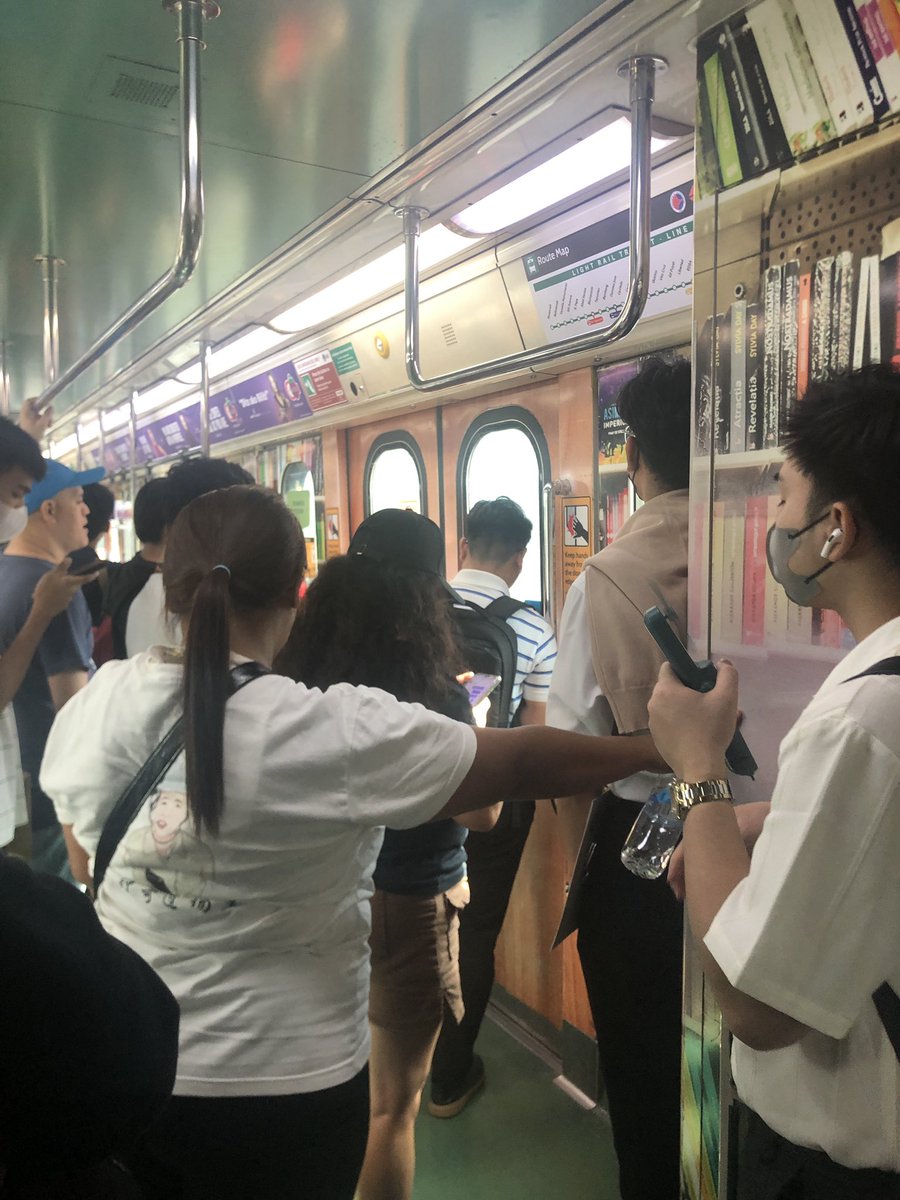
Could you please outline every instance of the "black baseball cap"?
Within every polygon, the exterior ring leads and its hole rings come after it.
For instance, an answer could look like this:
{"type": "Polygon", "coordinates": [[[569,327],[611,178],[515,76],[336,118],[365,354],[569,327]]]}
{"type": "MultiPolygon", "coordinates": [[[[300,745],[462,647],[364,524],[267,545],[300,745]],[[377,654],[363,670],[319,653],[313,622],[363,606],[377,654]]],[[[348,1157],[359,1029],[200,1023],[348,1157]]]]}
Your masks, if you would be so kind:
{"type": "Polygon", "coordinates": [[[348,548],[348,556],[361,556],[400,567],[442,576],[444,561],[443,536],[439,527],[431,520],[410,510],[387,508],[372,514],[357,529],[348,548]]]}

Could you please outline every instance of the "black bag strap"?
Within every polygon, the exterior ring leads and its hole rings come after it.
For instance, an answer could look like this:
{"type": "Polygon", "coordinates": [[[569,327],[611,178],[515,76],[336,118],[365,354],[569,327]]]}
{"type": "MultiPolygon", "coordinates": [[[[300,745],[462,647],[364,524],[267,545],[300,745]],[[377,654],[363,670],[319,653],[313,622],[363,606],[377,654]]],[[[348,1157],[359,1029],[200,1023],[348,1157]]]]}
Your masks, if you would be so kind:
{"type": "MultiPolygon", "coordinates": [[[[101,833],[94,859],[93,884],[94,896],[97,896],[110,863],[120,843],[149,795],[160,783],[182,750],[184,745],[183,728],[183,717],[179,716],[122,794],[108,816],[101,833]]],[[[255,662],[237,664],[230,672],[230,695],[234,694],[252,681],[270,673],[268,669],[255,662]]]]}
{"type": "MultiPolygon", "coordinates": [[[[873,994],[872,999],[892,1047],[900,1063],[900,998],[891,986],[885,981],[873,994]]],[[[848,682],[868,676],[881,675],[891,675],[900,676],[900,656],[894,656],[882,660],[844,682],[848,682]]]]}
{"type": "Polygon", "coordinates": [[[506,620],[521,608],[527,607],[524,603],[509,596],[502,595],[489,603],[482,611],[487,614],[503,620],[506,620]]]}

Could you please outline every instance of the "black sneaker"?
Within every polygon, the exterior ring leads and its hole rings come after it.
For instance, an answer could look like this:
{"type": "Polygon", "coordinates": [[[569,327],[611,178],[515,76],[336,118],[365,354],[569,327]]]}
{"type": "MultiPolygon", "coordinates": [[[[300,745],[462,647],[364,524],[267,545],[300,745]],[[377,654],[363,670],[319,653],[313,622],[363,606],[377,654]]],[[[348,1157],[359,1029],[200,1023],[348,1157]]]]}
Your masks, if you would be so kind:
{"type": "Polygon", "coordinates": [[[485,1075],[483,1059],[475,1053],[470,1067],[464,1079],[455,1088],[443,1088],[432,1081],[428,1111],[432,1116],[445,1119],[454,1117],[464,1110],[470,1101],[485,1084],[485,1075]]]}

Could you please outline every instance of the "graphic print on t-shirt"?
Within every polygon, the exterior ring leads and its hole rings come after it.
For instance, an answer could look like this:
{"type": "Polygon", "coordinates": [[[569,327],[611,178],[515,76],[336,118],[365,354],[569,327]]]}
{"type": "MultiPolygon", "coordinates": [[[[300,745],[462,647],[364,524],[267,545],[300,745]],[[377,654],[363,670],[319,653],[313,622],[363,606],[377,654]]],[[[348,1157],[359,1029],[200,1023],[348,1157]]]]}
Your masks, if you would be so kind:
{"type": "Polygon", "coordinates": [[[153,792],[125,838],[114,861],[119,872],[125,875],[122,885],[129,891],[131,880],[142,888],[172,898],[166,902],[172,905],[177,898],[191,902],[203,900],[206,885],[215,879],[215,857],[206,843],[193,832],[182,771],[176,765],[157,790],[153,792]]]}

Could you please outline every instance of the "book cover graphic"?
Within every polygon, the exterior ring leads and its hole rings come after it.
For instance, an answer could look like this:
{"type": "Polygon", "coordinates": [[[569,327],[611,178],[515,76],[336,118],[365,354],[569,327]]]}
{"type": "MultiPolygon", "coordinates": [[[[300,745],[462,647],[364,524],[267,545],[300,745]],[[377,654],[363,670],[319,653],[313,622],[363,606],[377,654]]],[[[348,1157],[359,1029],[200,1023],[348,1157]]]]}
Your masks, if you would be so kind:
{"type": "Polygon", "coordinates": [[[768,497],[764,495],[751,495],[746,501],[745,512],[743,590],[741,642],[746,645],[761,646],[765,644],[766,580],[768,573],[765,549],[768,526],[768,497]]]}
{"type": "Polygon", "coordinates": [[[779,441],[785,427],[788,414],[795,405],[798,371],[799,270],[799,260],[793,259],[784,263],[782,273],[782,303],[781,384],[778,408],[779,441]]]}
{"type": "Polygon", "coordinates": [[[856,11],[884,90],[888,109],[892,112],[900,111],[900,56],[894,44],[880,4],[877,0],[855,0],[856,11]]]}
{"type": "Polygon", "coordinates": [[[731,51],[743,68],[748,102],[769,166],[780,165],[790,161],[792,153],[753,31],[746,16],[733,18],[726,24],[732,38],[731,51]]]}
{"type": "Polygon", "coordinates": [[[699,199],[713,195],[720,187],[721,183],[712,116],[706,91],[705,80],[701,77],[698,81],[695,119],[698,132],[696,148],[696,184],[699,199]]]}
{"type": "Polygon", "coordinates": [[[834,125],[796,13],[778,0],[765,0],[748,12],[747,19],[754,36],[791,152],[796,156],[832,141],[838,131],[834,125]]]}
{"type": "Polygon", "coordinates": [[[730,342],[730,314],[716,314],[714,331],[712,387],[713,401],[713,436],[715,449],[719,453],[728,453],[730,445],[730,369],[731,365],[730,342]]]}
{"type": "Polygon", "coordinates": [[[745,449],[750,451],[763,449],[763,314],[762,307],[756,302],[747,305],[746,328],[746,395],[745,400],[746,422],[745,449]]]}
{"type": "Polygon", "coordinates": [[[714,318],[706,318],[697,340],[694,371],[695,381],[695,444],[698,455],[710,455],[712,444],[712,381],[713,359],[713,338],[714,318]]]}
{"type": "Polygon", "coordinates": [[[698,43],[698,59],[702,64],[702,73],[712,118],[714,136],[723,186],[728,187],[742,181],[743,175],[722,65],[715,41],[708,36],[698,43]]]}
{"type": "Polygon", "coordinates": [[[873,121],[873,109],[853,51],[848,42],[840,15],[833,0],[793,0],[816,71],[838,133],[842,135],[861,128],[873,121]]]}
{"type": "Polygon", "coordinates": [[[835,257],[833,293],[831,344],[830,364],[833,371],[844,372],[850,369],[852,353],[854,270],[853,254],[849,251],[843,251],[835,257]]]}
{"type": "Polygon", "coordinates": [[[875,121],[879,120],[888,114],[889,110],[888,100],[857,10],[854,0],[834,0],[843,28],[847,44],[855,60],[857,69],[863,81],[875,121]]]}
{"type": "Polygon", "coordinates": [[[758,117],[751,99],[746,75],[731,28],[727,23],[716,31],[716,44],[725,84],[742,174],[745,179],[761,174],[769,168],[769,157],[763,139],[758,117]]]}
{"type": "Polygon", "coordinates": [[[813,273],[812,324],[810,343],[810,380],[823,380],[830,368],[832,307],[835,261],[833,255],[816,261],[813,273]]]}
{"type": "Polygon", "coordinates": [[[747,358],[746,342],[747,302],[739,299],[730,308],[730,350],[731,354],[730,369],[730,424],[729,449],[731,453],[740,453],[746,449],[746,380],[747,358]]]}
{"type": "Polygon", "coordinates": [[[782,361],[781,346],[782,264],[776,264],[766,269],[763,278],[763,296],[764,316],[763,349],[764,366],[763,371],[764,389],[763,432],[765,448],[776,448],[780,443],[779,411],[781,392],[781,367],[782,361]]]}

